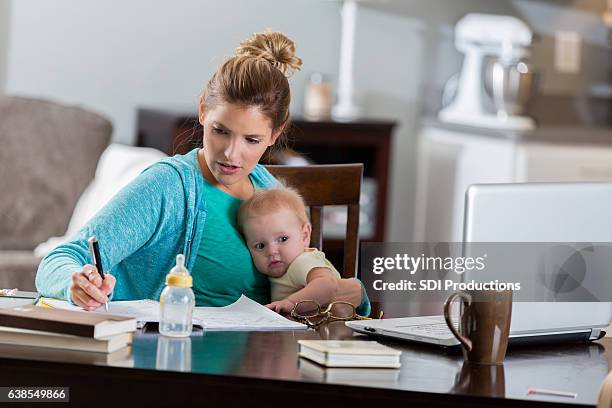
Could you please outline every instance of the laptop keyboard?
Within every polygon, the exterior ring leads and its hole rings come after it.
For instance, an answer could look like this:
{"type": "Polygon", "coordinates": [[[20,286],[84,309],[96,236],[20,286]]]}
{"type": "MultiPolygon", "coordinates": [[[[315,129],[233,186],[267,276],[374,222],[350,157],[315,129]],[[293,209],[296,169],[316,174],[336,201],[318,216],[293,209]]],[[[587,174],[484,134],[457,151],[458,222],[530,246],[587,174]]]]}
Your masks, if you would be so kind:
{"type": "Polygon", "coordinates": [[[410,331],[414,331],[431,335],[444,336],[453,336],[446,324],[427,324],[421,325],[411,326],[410,331]]]}
{"type": "MultiPolygon", "coordinates": [[[[410,333],[431,337],[442,338],[454,337],[452,333],[446,324],[447,323],[427,323],[425,324],[404,326],[405,330],[410,333]]],[[[457,328],[458,321],[453,319],[453,323],[457,328]]]]}

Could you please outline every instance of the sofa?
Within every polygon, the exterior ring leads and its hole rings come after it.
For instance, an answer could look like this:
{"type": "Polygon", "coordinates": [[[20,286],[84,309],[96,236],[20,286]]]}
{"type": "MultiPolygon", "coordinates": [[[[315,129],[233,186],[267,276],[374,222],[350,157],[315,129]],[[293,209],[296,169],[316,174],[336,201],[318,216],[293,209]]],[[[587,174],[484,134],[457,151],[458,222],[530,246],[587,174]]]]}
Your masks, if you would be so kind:
{"type": "Polygon", "coordinates": [[[82,193],[93,179],[99,158],[111,141],[112,123],[103,116],[77,106],[70,106],[47,100],[15,96],[0,96],[0,288],[18,288],[22,290],[35,290],[34,277],[41,258],[34,255],[33,250],[38,244],[53,236],[60,236],[65,233],[74,208],[82,193]]]}

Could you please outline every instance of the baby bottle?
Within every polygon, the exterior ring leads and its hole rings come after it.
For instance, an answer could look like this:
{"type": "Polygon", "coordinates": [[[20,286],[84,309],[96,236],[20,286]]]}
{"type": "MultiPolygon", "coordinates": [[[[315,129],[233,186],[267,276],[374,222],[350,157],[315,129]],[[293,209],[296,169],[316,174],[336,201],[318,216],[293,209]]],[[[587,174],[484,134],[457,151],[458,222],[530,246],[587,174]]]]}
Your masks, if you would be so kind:
{"type": "Polygon", "coordinates": [[[192,284],[192,278],[189,272],[185,266],[185,259],[184,255],[180,254],[176,258],[176,264],[166,277],[166,286],[163,290],[160,297],[160,315],[159,332],[163,335],[173,337],[186,337],[190,335],[192,331],[192,315],[195,302],[194,294],[191,288],[192,284]]]}

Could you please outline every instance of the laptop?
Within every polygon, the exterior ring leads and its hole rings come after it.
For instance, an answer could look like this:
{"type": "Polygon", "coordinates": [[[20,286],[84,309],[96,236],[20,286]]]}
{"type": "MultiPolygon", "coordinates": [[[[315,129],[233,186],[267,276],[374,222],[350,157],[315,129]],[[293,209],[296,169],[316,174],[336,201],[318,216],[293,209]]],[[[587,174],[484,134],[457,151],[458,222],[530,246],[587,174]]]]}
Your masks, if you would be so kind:
{"type": "MultiPolygon", "coordinates": [[[[483,184],[470,186],[466,192],[463,242],[612,242],[612,183],[602,182],[582,182],[578,183],[547,183],[483,184]]],[[[602,302],[513,302],[509,344],[578,340],[595,340],[604,336],[606,329],[612,320],[612,303],[602,302]]],[[[455,346],[460,344],[447,327],[443,316],[423,316],[390,319],[346,322],[347,326],[358,332],[378,336],[385,336],[443,346],[455,346]]]]}

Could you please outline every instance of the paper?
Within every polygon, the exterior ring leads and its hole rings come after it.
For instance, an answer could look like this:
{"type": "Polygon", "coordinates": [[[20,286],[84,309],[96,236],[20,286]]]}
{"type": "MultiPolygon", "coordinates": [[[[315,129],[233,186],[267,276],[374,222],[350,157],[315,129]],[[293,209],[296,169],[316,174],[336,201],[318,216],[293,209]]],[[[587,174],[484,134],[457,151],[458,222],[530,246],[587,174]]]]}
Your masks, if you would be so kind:
{"type": "MultiPolygon", "coordinates": [[[[193,324],[201,327],[206,330],[248,330],[252,331],[277,330],[298,330],[307,329],[306,325],[286,319],[277,313],[242,295],[237,301],[230,305],[223,307],[195,307],[193,313],[193,324]]],[[[142,324],[150,322],[159,322],[160,315],[159,308],[159,302],[152,300],[136,300],[134,301],[116,301],[107,303],[109,307],[108,314],[134,317],[142,324]]],[[[62,309],[77,310],[83,310],[80,306],[73,305],[66,301],[47,298],[42,298],[39,304],[45,306],[62,309]]],[[[94,311],[98,313],[107,314],[102,307],[94,311]]]]}
{"type": "MultiPolygon", "coordinates": [[[[152,300],[138,300],[134,301],[124,301],[108,302],[108,314],[135,317],[138,321],[145,322],[158,322],[160,314],[159,308],[160,308],[159,302],[152,300]]],[[[104,311],[104,308],[100,308],[95,311],[98,312],[104,311]]]]}
{"type": "MultiPolygon", "coordinates": [[[[95,310],[96,313],[117,315],[137,318],[137,320],[147,322],[155,322],[159,321],[159,303],[152,300],[137,300],[135,301],[123,301],[109,302],[108,304],[109,308],[108,313],[101,307],[95,310]]],[[[61,309],[83,311],[84,309],[78,306],[69,303],[69,302],[61,300],[48,298],[42,298],[37,305],[61,309]]]]}
{"type": "Polygon", "coordinates": [[[207,330],[292,330],[307,329],[306,325],[286,319],[277,313],[242,295],[237,301],[230,305],[223,307],[198,307],[194,308],[194,321],[198,319],[203,328],[207,330]]]}

